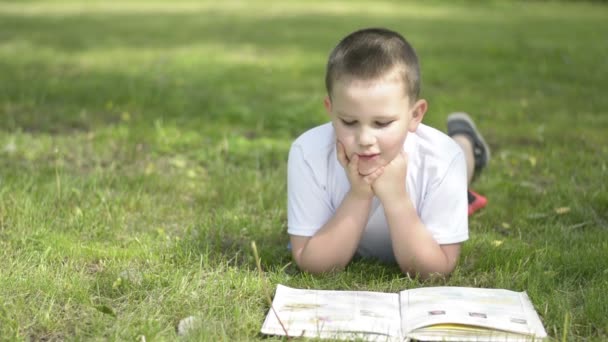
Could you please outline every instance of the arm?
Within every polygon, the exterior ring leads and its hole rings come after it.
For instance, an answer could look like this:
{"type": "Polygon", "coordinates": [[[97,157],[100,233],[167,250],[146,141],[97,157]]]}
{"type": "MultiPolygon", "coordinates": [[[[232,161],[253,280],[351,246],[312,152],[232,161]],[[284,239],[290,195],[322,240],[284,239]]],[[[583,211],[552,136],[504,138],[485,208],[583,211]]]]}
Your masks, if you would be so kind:
{"type": "Polygon", "coordinates": [[[455,267],[460,253],[460,243],[443,245],[438,244],[420,219],[407,194],[402,199],[392,201],[384,205],[385,213],[390,231],[393,250],[397,261],[401,270],[405,273],[410,273],[418,274],[423,278],[427,278],[434,275],[442,276],[451,273],[455,267]]]}
{"type": "Polygon", "coordinates": [[[345,170],[349,179],[351,188],[334,214],[312,237],[308,237],[291,235],[292,255],[297,264],[302,270],[312,273],[321,273],[344,268],[351,260],[356,250],[368,220],[373,196],[373,192],[370,185],[382,172],[382,167],[366,177],[358,174],[358,159],[356,155],[349,160],[346,156],[343,146],[338,141],[337,146],[338,159],[345,170]]]}
{"type": "Polygon", "coordinates": [[[299,267],[303,270],[312,273],[320,273],[344,268],[353,257],[368,219],[371,206],[371,198],[359,198],[350,191],[341,203],[333,217],[312,237],[290,236],[293,257],[299,267]]]}
{"type": "Polygon", "coordinates": [[[405,182],[407,170],[407,156],[403,152],[385,167],[384,173],[373,185],[373,189],[383,205],[389,228],[395,259],[404,273],[414,273],[423,278],[428,278],[434,275],[442,276],[451,273],[455,267],[460,253],[460,243],[440,245],[436,241],[419,216],[415,209],[407,192],[405,182]]]}

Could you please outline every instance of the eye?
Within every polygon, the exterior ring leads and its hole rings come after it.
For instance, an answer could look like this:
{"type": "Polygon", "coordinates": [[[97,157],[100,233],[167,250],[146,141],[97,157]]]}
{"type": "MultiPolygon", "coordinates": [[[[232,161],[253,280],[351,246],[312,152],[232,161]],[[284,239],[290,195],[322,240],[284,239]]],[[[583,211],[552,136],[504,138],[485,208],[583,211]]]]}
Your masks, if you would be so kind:
{"type": "Polygon", "coordinates": [[[376,121],[376,123],[375,121],[376,126],[381,127],[386,127],[390,125],[390,124],[394,122],[395,121],[381,122],[376,121]]]}
{"type": "Polygon", "coordinates": [[[349,121],[342,119],[339,120],[346,126],[352,126],[357,123],[355,122],[357,121],[349,121]]]}

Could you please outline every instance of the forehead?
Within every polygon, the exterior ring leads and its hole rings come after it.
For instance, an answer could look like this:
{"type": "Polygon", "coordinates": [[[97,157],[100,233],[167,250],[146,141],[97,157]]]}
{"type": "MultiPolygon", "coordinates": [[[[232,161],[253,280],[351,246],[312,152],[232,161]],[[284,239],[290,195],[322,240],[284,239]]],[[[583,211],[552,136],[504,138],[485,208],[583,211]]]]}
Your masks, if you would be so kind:
{"type": "Polygon", "coordinates": [[[335,80],[331,90],[332,96],[339,92],[342,92],[350,90],[366,88],[369,90],[382,90],[395,89],[399,88],[401,94],[405,96],[408,92],[407,85],[405,81],[402,68],[396,67],[388,71],[377,77],[361,77],[354,75],[345,74],[335,80]]]}
{"type": "Polygon", "coordinates": [[[398,77],[391,76],[370,80],[364,80],[353,78],[344,78],[335,83],[332,95],[332,99],[334,105],[339,104],[358,103],[375,102],[381,105],[387,105],[392,103],[401,104],[405,101],[407,104],[408,98],[407,93],[404,88],[405,86],[402,80],[398,77]]]}
{"type": "Polygon", "coordinates": [[[404,113],[406,109],[410,107],[409,102],[409,97],[404,93],[401,82],[382,82],[357,81],[353,82],[346,82],[336,87],[332,100],[332,111],[339,116],[354,118],[362,120],[366,118],[371,119],[383,117],[394,117],[404,113]]]}

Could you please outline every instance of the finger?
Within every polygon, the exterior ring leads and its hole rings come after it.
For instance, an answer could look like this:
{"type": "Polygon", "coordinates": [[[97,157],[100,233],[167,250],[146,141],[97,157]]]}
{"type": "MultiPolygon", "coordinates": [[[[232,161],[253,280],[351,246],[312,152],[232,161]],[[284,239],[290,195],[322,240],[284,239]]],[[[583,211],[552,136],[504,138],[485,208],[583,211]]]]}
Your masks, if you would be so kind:
{"type": "Polygon", "coordinates": [[[347,158],[346,155],[344,147],[340,141],[337,141],[336,145],[337,151],[337,158],[339,162],[342,166],[344,168],[346,168],[349,163],[347,158]]]}
{"type": "Polygon", "coordinates": [[[381,167],[376,167],[378,168],[375,168],[367,173],[361,173],[357,168],[358,173],[361,177],[365,177],[370,175],[374,173],[374,172],[380,168],[381,167]]]}
{"type": "Polygon", "coordinates": [[[398,153],[388,165],[394,165],[398,167],[402,167],[407,166],[407,156],[406,152],[402,150],[399,154],[398,153]]]}
{"type": "Polygon", "coordinates": [[[358,164],[359,158],[357,154],[354,154],[349,163],[348,164],[348,168],[349,168],[351,172],[359,174],[358,173],[358,164]]]}
{"type": "Polygon", "coordinates": [[[403,163],[404,163],[406,169],[407,169],[408,163],[408,156],[406,152],[402,150],[401,155],[403,159],[403,163]]]}
{"type": "Polygon", "coordinates": [[[370,185],[383,174],[384,170],[384,167],[380,167],[375,170],[375,171],[368,175],[364,177],[365,182],[370,185]]]}

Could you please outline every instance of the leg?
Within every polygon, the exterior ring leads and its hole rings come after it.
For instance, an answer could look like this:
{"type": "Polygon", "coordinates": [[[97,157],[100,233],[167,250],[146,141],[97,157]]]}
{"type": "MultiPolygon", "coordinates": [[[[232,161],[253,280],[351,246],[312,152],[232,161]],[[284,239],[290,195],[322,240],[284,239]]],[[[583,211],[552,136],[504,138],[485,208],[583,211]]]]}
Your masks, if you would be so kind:
{"type": "MultiPolygon", "coordinates": [[[[448,130],[448,135],[452,137],[455,142],[462,148],[465,156],[467,167],[467,179],[469,187],[474,178],[487,164],[490,158],[490,150],[488,146],[472,120],[466,113],[453,113],[448,116],[447,122],[448,130]]],[[[468,189],[468,193],[469,207],[468,211],[470,216],[474,212],[484,207],[488,203],[486,198],[468,189]]]]}
{"type": "Polygon", "coordinates": [[[464,152],[467,168],[467,179],[469,187],[472,181],[475,172],[475,162],[473,150],[473,144],[471,140],[467,135],[463,134],[456,134],[451,137],[462,149],[464,152]]]}
{"type": "Polygon", "coordinates": [[[475,125],[473,121],[466,113],[459,112],[449,114],[447,121],[448,135],[454,139],[463,149],[467,163],[467,167],[469,180],[472,180],[487,164],[490,158],[490,150],[483,137],[475,125]]]}

